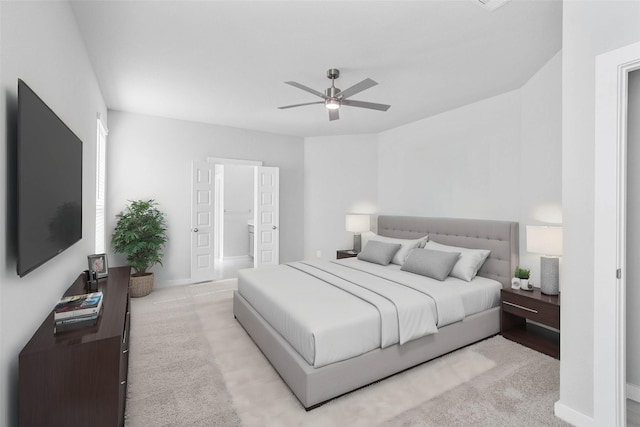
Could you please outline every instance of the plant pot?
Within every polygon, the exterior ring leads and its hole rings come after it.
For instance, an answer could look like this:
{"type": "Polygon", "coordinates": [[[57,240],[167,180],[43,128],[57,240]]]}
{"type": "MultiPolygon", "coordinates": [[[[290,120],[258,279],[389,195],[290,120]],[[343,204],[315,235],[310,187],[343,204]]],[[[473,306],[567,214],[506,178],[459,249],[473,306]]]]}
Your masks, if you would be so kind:
{"type": "Polygon", "coordinates": [[[147,273],[143,275],[139,275],[135,274],[130,277],[129,292],[131,297],[142,297],[147,295],[151,293],[153,287],[153,283],[154,279],[153,273],[147,273]]]}
{"type": "Polygon", "coordinates": [[[520,279],[515,277],[511,279],[511,288],[514,289],[520,289],[520,279]]]}
{"type": "Polygon", "coordinates": [[[520,279],[520,289],[529,291],[533,290],[533,286],[529,283],[529,279],[520,279]]]}

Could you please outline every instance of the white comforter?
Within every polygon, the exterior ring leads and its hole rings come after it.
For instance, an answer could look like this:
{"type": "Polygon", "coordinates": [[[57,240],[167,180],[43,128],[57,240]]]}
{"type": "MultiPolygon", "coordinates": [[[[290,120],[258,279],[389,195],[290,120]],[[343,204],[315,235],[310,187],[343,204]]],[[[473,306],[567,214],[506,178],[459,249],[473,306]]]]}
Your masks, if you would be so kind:
{"type": "MultiPolygon", "coordinates": [[[[322,261],[298,262],[266,268],[239,271],[238,289],[240,294],[253,306],[272,327],[278,331],[309,364],[318,367],[356,356],[375,349],[408,342],[429,334],[436,333],[438,328],[463,319],[468,313],[468,305],[465,295],[469,288],[463,285],[458,286],[457,279],[441,282],[395,269],[351,259],[334,262],[322,261]]],[[[499,283],[485,279],[497,293],[500,287],[499,283]]],[[[497,297],[491,297],[491,304],[495,304],[497,297]]]]}

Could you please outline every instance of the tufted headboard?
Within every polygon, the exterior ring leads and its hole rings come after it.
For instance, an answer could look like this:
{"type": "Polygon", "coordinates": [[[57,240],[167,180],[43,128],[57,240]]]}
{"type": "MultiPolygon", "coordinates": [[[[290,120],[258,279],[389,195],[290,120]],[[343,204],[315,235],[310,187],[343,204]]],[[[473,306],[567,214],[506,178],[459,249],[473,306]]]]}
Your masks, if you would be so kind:
{"type": "Polygon", "coordinates": [[[402,238],[417,238],[428,234],[430,240],[443,244],[476,249],[489,249],[491,253],[479,271],[478,275],[496,280],[502,283],[503,287],[509,287],[519,258],[519,226],[518,222],[451,218],[438,218],[403,216],[392,216],[380,215],[378,219],[378,234],[389,237],[402,238]]]}

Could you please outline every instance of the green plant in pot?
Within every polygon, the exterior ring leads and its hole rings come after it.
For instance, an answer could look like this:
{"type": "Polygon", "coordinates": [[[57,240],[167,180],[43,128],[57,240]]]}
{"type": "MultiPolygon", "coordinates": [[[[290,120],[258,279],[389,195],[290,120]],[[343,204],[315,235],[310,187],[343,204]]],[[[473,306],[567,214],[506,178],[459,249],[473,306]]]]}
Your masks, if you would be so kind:
{"type": "Polygon", "coordinates": [[[515,278],[519,279],[520,281],[520,289],[527,290],[532,290],[533,288],[529,283],[530,274],[530,270],[528,269],[523,268],[519,267],[516,267],[514,274],[515,278]]]}
{"type": "Polygon", "coordinates": [[[528,269],[523,268],[519,267],[516,267],[514,274],[515,277],[521,279],[529,279],[530,277],[530,270],[528,269]]]}
{"type": "Polygon", "coordinates": [[[116,253],[126,254],[128,263],[134,270],[130,280],[130,293],[132,297],[141,297],[149,294],[153,287],[153,273],[147,271],[156,264],[162,265],[163,254],[162,250],[167,241],[165,216],[157,207],[157,203],[152,200],[143,200],[131,201],[125,210],[116,215],[117,223],[112,238],[112,243],[116,253]]]}

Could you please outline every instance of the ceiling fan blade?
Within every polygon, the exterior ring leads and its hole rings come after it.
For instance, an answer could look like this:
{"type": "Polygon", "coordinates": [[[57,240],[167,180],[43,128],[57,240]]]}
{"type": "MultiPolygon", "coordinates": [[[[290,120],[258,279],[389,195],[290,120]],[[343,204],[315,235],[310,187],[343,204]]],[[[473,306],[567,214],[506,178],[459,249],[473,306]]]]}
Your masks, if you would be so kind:
{"type": "Polygon", "coordinates": [[[338,120],[339,118],[339,109],[330,109],[328,110],[329,114],[329,120],[331,121],[338,120]]]}
{"type": "Polygon", "coordinates": [[[283,106],[277,108],[279,109],[285,109],[303,106],[317,104],[324,104],[324,101],[315,101],[317,102],[311,102],[298,104],[283,106]]]}
{"type": "Polygon", "coordinates": [[[372,79],[368,78],[364,80],[340,92],[339,92],[338,96],[345,99],[360,92],[379,84],[372,79]]]}
{"type": "Polygon", "coordinates": [[[313,94],[320,97],[326,100],[326,96],[322,93],[311,88],[296,82],[290,81],[288,81],[284,83],[295,87],[313,94]]]}
{"type": "Polygon", "coordinates": [[[341,105],[353,106],[356,107],[372,109],[382,111],[387,111],[390,107],[390,105],[375,103],[361,101],[351,100],[342,100],[341,105]]]}

